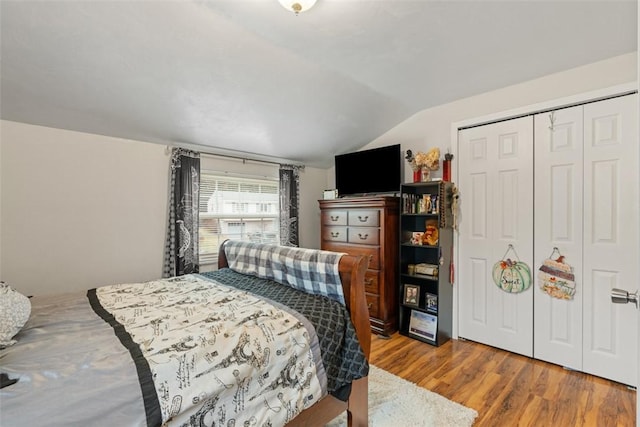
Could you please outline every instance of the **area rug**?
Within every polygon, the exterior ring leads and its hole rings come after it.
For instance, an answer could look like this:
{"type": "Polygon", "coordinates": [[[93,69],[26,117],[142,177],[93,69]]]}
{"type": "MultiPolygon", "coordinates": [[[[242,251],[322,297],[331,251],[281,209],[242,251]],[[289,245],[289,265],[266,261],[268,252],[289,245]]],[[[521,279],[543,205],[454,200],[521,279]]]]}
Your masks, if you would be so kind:
{"type": "MultiPolygon", "coordinates": [[[[447,399],[441,395],[437,394],[370,364],[369,383],[369,427],[403,427],[407,426],[442,427],[470,427],[477,416],[477,411],[447,399]]],[[[330,422],[326,427],[341,427],[346,425],[346,412],[330,422]]]]}

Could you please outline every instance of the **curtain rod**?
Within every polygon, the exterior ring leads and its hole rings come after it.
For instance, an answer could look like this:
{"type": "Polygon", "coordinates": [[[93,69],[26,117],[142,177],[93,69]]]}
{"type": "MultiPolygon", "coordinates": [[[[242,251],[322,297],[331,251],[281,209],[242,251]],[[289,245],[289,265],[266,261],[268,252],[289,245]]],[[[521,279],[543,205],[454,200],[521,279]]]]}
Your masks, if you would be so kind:
{"type": "Polygon", "coordinates": [[[252,158],[248,157],[228,154],[216,153],[204,151],[197,146],[179,145],[175,144],[173,145],[167,145],[165,150],[168,154],[170,152],[172,147],[182,148],[198,152],[202,155],[216,157],[229,158],[233,159],[242,160],[245,164],[247,161],[278,165],[282,165],[283,164],[296,166],[303,170],[305,169],[305,164],[297,164],[297,163],[284,160],[280,162],[276,161],[265,160],[252,158]]]}

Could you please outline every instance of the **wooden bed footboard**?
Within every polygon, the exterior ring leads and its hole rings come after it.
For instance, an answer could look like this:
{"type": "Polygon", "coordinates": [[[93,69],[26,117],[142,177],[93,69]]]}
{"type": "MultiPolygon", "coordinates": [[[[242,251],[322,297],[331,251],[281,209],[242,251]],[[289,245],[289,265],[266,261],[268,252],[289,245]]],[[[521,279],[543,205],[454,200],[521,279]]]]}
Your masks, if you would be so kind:
{"type": "MultiPolygon", "coordinates": [[[[301,413],[289,423],[286,427],[313,426],[323,426],[345,411],[347,411],[348,427],[368,427],[368,378],[364,377],[353,382],[350,397],[346,403],[329,395],[301,413]]],[[[371,345],[371,332],[368,309],[365,294],[364,281],[365,273],[368,267],[369,259],[362,256],[343,255],[340,260],[339,270],[347,307],[359,341],[367,359],[369,358],[371,345]]],[[[218,255],[218,268],[228,268],[228,264],[222,242],[218,255]]]]}

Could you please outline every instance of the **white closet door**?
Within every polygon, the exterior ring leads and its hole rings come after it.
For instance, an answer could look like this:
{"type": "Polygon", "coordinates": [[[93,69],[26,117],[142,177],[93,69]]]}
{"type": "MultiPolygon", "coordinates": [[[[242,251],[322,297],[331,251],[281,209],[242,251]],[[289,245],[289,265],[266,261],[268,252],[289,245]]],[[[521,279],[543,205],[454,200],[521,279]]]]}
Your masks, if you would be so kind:
{"type": "Polygon", "coordinates": [[[638,259],[640,239],[639,225],[640,209],[637,173],[638,167],[638,114],[637,95],[631,95],[585,105],[584,183],[586,190],[584,200],[584,371],[630,385],[637,385],[638,330],[637,311],[633,304],[611,304],[610,299],[611,288],[620,288],[635,292],[640,282],[638,259]]]}
{"type": "Polygon", "coordinates": [[[513,245],[520,259],[531,267],[533,258],[533,117],[529,116],[459,131],[459,189],[461,197],[461,206],[459,245],[459,336],[468,339],[532,357],[533,335],[533,286],[524,292],[516,294],[506,293],[496,286],[492,279],[492,266],[501,259],[507,250],[509,244],[513,245]]]}
{"type": "MultiPolygon", "coordinates": [[[[535,194],[534,203],[535,215],[534,266],[535,270],[534,311],[534,358],[582,371],[582,342],[583,282],[582,278],[583,218],[582,210],[583,198],[583,107],[579,106],[536,115],[534,119],[535,127],[535,194]],[[538,269],[554,252],[555,247],[574,269],[576,292],[572,300],[559,299],[551,296],[539,288],[537,279],[538,269]]],[[[559,254],[554,253],[552,259],[556,260],[559,254]]]]}

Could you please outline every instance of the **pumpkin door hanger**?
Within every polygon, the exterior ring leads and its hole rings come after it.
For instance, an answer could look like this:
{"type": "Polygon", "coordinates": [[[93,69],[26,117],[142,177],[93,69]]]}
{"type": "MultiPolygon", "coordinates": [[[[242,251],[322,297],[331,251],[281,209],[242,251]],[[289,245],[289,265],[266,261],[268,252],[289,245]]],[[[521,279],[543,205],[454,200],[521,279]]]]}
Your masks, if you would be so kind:
{"type": "Polygon", "coordinates": [[[525,263],[519,260],[511,243],[502,260],[495,263],[493,267],[492,276],[495,283],[502,290],[509,293],[519,293],[528,289],[531,284],[531,272],[529,266],[525,263]],[[505,258],[511,249],[514,253],[516,260],[505,258]]]}

